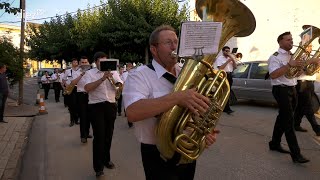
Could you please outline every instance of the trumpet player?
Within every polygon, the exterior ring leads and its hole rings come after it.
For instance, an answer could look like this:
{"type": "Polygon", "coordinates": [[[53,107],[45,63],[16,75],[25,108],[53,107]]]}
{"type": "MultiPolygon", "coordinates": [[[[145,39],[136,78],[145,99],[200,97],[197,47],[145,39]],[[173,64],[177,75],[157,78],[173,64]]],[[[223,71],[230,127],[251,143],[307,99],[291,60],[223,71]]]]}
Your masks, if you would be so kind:
{"type": "MultiPolygon", "coordinates": [[[[227,73],[227,79],[229,83],[231,89],[233,82],[232,74],[233,72],[237,67],[235,56],[231,54],[230,49],[230,47],[226,46],[225,45],[222,49],[222,55],[217,58],[215,62],[218,69],[223,70],[227,73]]],[[[229,103],[229,99],[224,109],[224,113],[225,112],[228,114],[230,114],[234,112],[235,111],[231,110],[229,103]]]]}
{"type": "MultiPolygon", "coordinates": [[[[77,87],[75,86],[72,90],[72,92],[68,95],[69,94],[65,94],[65,96],[68,108],[70,115],[70,122],[69,126],[71,127],[75,124],[79,124],[78,121],[77,101],[76,96],[77,91],[77,87]]],[[[78,70],[79,70],[78,65],[78,60],[75,58],[73,58],[72,61],[72,66],[70,69],[66,70],[63,79],[63,81],[66,87],[65,89],[68,89],[67,86],[70,86],[73,79],[75,79],[75,75],[78,70]]]]}
{"type": "Polygon", "coordinates": [[[107,61],[107,55],[103,52],[95,52],[93,59],[96,65],[96,68],[93,68],[86,72],[84,76],[85,82],[84,90],[88,93],[89,105],[89,114],[93,131],[93,168],[96,173],[96,177],[100,177],[104,174],[103,170],[104,166],[109,169],[115,168],[115,166],[111,160],[110,152],[114,127],[114,123],[117,116],[116,93],[115,85],[120,85],[123,83],[117,71],[101,71],[100,61],[107,61]]]}
{"type": "Polygon", "coordinates": [[[84,88],[85,83],[85,79],[83,77],[88,69],[89,69],[90,65],[87,57],[83,56],[82,56],[80,60],[80,63],[79,70],[74,73],[75,80],[74,78],[71,82],[72,85],[77,85],[77,92],[76,96],[77,102],[77,108],[80,121],[80,134],[81,142],[83,143],[87,143],[87,138],[91,138],[93,137],[89,134],[90,126],[90,120],[88,114],[88,95],[84,88]]]}
{"type": "Polygon", "coordinates": [[[55,67],[54,72],[51,76],[51,80],[53,81],[53,85],[55,97],[55,101],[58,102],[60,102],[60,93],[62,88],[61,86],[60,79],[60,75],[59,70],[60,69],[56,68],[55,67]]]}
{"type": "MultiPolygon", "coordinates": [[[[297,107],[294,113],[294,127],[296,131],[305,132],[307,132],[307,130],[300,126],[303,116],[307,116],[306,117],[317,136],[320,136],[320,127],[315,117],[313,108],[312,99],[312,98],[314,94],[314,82],[316,79],[316,74],[309,76],[304,73],[298,77],[297,80],[297,86],[296,86],[298,97],[298,102],[297,107]]],[[[309,44],[306,49],[305,58],[307,63],[319,63],[320,58],[319,60],[318,58],[314,59],[309,59],[310,54],[312,50],[312,44],[309,44]]]]}
{"type": "Polygon", "coordinates": [[[290,51],[293,46],[293,40],[292,36],[290,32],[285,32],[278,36],[277,41],[279,45],[278,51],[271,55],[268,61],[268,67],[271,80],[272,89],[272,93],[274,97],[277,102],[279,109],[279,113],[276,119],[273,131],[272,139],[269,143],[269,150],[276,151],[282,153],[286,153],[290,154],[293,162],[296,163],[306,163],[310,161],[302,156],[295,133],[294,128],[294,111],[296,107],[297,97],[297,93],[295,87],[297,83],[297,79],[295,78],[290,79],[285,76],[292,66],[300,67],[304,65],[301,59],[293,59],[290,51]],[[281,138],[284,133],[290,150],[290,152],[281,147],[281,138]]]}

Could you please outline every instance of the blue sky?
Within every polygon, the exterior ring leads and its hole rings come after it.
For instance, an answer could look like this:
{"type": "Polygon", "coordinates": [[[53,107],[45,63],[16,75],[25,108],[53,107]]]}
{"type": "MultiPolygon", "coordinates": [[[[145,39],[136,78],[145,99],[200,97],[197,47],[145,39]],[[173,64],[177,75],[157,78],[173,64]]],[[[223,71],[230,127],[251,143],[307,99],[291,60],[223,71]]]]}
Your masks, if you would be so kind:
{"type": "MultiPolygon", "coordinates": [[[[92,8],[92,6],[101,5],[100,0],[26,0],[26,20],[37,19],[41,18],[54,16],[57,14],[64,14],[67,12],[73,12],[78,10],[79,9],[86,9],[89,3],[92,8]]],[[[3,14],[4,10],[0,10],[0,23],[2,23],[14,25],[20,25],[20,23],[9,23],[5,21],[19,21],[21,17],[20,18],[20,14],[16,15],[5,13],[3,14]]],[[[20,0],[0,0],[0,2],[5,2],[12,3],[13,8],[14,7],[19,7],[19,4],[20,0]]],[[[41,23],[45,20],[40,20],[42,21],[31,21],[37,23],[41,23]]],[[[48,21],[51,19],[47,19],[48,21]]]]}

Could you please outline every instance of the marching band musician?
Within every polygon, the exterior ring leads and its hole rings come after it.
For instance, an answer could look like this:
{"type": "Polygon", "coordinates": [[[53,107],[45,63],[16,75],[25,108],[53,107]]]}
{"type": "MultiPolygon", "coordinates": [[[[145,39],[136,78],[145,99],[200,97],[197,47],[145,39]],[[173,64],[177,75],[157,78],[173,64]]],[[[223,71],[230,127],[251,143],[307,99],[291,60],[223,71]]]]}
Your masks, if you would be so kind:
{"type": "Polygon", "coordinates": [[[44,71],[44,73],[42,77],[41,78],[42,86],[44,90],[45,96],[45,100],[49,99],[48,98],[48,94],[50,89],[51,81],[51,77],[47,71],[44,71]]]}
{"type": "MultiPolygon", "coordinates": [[[[218,69],[223,70],[227,73],[227,79],[229,83],[231,89],[233,82],[232,74],[234,70],[235,69],[237,68],[236,59],[231,55],[230,51],[230,47],[226,46],[225,45],[222,49],[222,52],[223,54],[217,58],[215,62],[218,69]]],[[[227,113],[228,114],[230,114],[234,112],[235,111],[231,110],[229,103],[229,99],[223,111],[227,113]]]]}
{"type": "Polygon", "coordinates": [[[77,85],[77,107],[78,113],[80,120],[80,134],[81,142],[83,143],[87,143],[87,138],[91,138],[93,137],[89,134],[90,126],[90,120],[88,114],[88,95],[84,88],[85,82],[84,78],[83,77],[85,73],[89,68],[88,69],[86,68],[91,66],[90,65],[87,57],[83,56],[82,56],[80,60],[80,70],[76,71],[74,74],[75,80],[74,78],[71,82],[72,85],[77,85]]]}
{"type": "MultiPolygon", "coordinates": [[[[210,100],[206,97],[198,93],[195,88],[171,93],[173,88],[174,80],[179,74],[181,69],[177,63],[177,58],[172,56],[172,52],[176,50],[178,45],[178,39],[174,28],[167,25],[163,25],[156,28],[151,34],[149,40],[150,50],[153,57],[152,64],[145,66],[141,66],[129,73],[125,83],[123,94],[124,102],[128,119],[131,122],[135,122],[135,130],[136,136],[141,145],[141,150],[142,162],[144,169],[146,180],[163,180],[167,179],[186,180],[193,180],[196,167],[196,161],[186,164],[177,164],[174,162],[165,161],[161,156],[156,144],[155,130],[158,121],[156,117],[160,114],[167,111],[176,105],[178,105],[189,109],[196,115],[203,113],[209,108],[210,100]]],[[[217,130],[214,130],[206,136],[206,145],[209,146],[215,142],[217,130]]]]}
{"type": "MultiPolygon", "coordinates": [[[[69,125],[70,127],[74,125],[74,124],[78,124],[78,120],[77,101],[77,87],[75,86],[72,91],[71,94],[65,94],[65,96],[68,108],[70,115],[70,123],[69,125]]],[[[75,74],[79,71],[78,66],[78,60],[75,58],[73,58],[72,61],[72,67],[69,69],[65,71],[65,75],[64,76],[63,81],[66,87],[70,85],[71,85],[71,81],[75,78],[75,74]]]]}
{"type": "Polygon", "coordinates": [[[88,91],[89,99],[89,115],[91,119],[91,123],[93,130],[93,167],[96,173],[96,177],[100,177],[104,174],[103,170],[104,166],[109,169],[115,168],[115,166],[111,160],[110,153],[111,146],[114,127],[114,123],[117,116],[117,108],[115,96],[116,96],[116,90],[114,85],[119,85],[123,83],[117,71],[100,71],[100,61],[107,61],[107,55],[103,52],[95,52],[93,59],[96,65],[96,68],[91,69],[85,73],[84,77],[85,81],[85,85],[84,88],[87,93],[88,91]]]}
{"type": "MultiPolygon", "coordinates": [[[[296,131],[304,132],[308,131],[300,126],[304,114],[311,125],[313,130],[316,134],[318,136],[320,136],[320,127],[315,117],[312,102],[312,98],[314,94],[314,82],[316,79],[316,73],[312,76],[308,76],[303,73],[303,74],[298,77],[297,80],[297,86],[296,86],[298,97],[298,102],[297,107],[294,113],[294,127],[296,131]]],[[[308,44],[310,45],[306,48],[306,53],[307,53],[305,58],[308,63],[311,63],[311,61],[315,61],[315,63],[319,63],[319,59],[308,59],[312,50],[312,44],[308,44]]]]}
{"type": "Polygon", "coordinates": [[[60,79],[60,75],[59,70],[60,69],[56,68],[55,67],[54,72],[51,76],[51,80],[53,81],[53,85],[55,96],[55,100],[56,102],[60,102],[60,93],[62,88],[61,86],[60,79]]]}
{"type": "Polygon", "coordinates": [[[290,51],[293,46],[293,41],[292,36],[290,32],[285,32],[278,36],[277,41],[279,45],[278,51],[271,55],[268,61],[268,67],[270,75],[272,88],[272,93],[274,97],[277,102],[279,109],[279,113],[276,119],[273,131],[272,139],[269,143],[269,149],[273,151],[277,151],[281,153],[290,153],[292,159],[294,163],[306,163],[310,161],[302,156],[300,150],[295,133],[294,128],[294,121],[293,114],[296,107],[297,95],[296,91],[295,86],[297,82],[296,78],[289,79],[285,76],[292,66],[299,67],[303,66],[303,62],[299,59],[293,59],[290,51]],[[281,138],[284,133],[290,150],[290,152],[282,148],[281,144],[281,138]]]}

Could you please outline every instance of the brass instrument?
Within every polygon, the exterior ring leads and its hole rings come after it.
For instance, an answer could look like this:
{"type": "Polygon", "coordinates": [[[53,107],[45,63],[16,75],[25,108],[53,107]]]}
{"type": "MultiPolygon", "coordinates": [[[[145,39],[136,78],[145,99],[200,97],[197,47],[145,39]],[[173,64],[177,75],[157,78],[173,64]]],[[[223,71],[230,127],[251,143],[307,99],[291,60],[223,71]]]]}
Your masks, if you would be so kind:
{"type": "Polygon", "coordinates": [[[111,77],[109,77],[107,78],[116,91],[115,95],[115,99],[118,100],[120,97],[122,93],[123,87],[122,83],[115,83],[114,79],[111,77]]]}
{"type": "MultiPolygon", "coordinates": [[[[318,63],[312,63],[308,64],[305,68],[305,74],[311,76],[312,76],[316,73],[319,72],[320,68],[320,65],[319,67],[318,63]]],[[[320,56],[320,46],[312,57],[313,58],[319,58],[320,56]]],[[[318,41],[320,45],[320,37],[318,40],[318,41]]]]}
{"type": "MultiPolygon", "coordinates": [[[[209,109],[206,113],[196,117],[187,109],[176,105],[171,109],[163,114],[156,129],[157,146],[161,154],[162,158],[168,160],[172,158],[177,151],[181,156],[178,163],[182,164],[190,162],[198,158],[203,151],[206,145],[205,136],[210,133],[215,127],[228,100],[230,92],[230,87],[224,71],[214,71],[212,66],[217,54],[204,55],[195,52],[195,57],[187,59],[179,76],[174,86],[173,92],[187,90],[196,86],[198,92],[209,98],[211,102],[209,109]]],[[[199,16],[202,20],[210,19],[210,20],[223,23],[221,39],[219,43],[219,50],[221,50],[225,43],[233,36],[240,37],[244,37],[250,35],[255,29],[256,24],[255,19],[251,11],[243,4],[238,0],[196,0],[196,9],[199,16]]]]}
{"type": "MultiPolygon", "coordinates": [[[[293,61],[294,60],[297,60],[301,58],[306,52],[306,49],[311,42],[316,38],[320,36],[320,29],[314,26],[306,25],[304,25],[303,28],[306,31],[308,31],[308,28],[311,28],[312,32],[312,36],[308,41],[303,44],[298,46],[297,50],[295,52],[292,56],[293,61]]],[[[301,68],[305,68],[303,67],[291,66],[285,75],[285,77],[291,79],[296,77],[299,75],[299,71],[301,71],[301,68]]],[[[312,69],[312,65],[308,68],[312,69]]],[[[309,71],[308,73],[310,73],[309,71]]]]}
{"type": "MultiPolygon", "coordinates": [[[[71,84],[67,85],[63,92],[63,95],[70,95],[72,92],[76,85],[77,84],[69,83],[71,84]]],[[[80,69],[81,72],[85,72],[91,68],[91,65],[82,65],[81,64],[80,69]]]]}

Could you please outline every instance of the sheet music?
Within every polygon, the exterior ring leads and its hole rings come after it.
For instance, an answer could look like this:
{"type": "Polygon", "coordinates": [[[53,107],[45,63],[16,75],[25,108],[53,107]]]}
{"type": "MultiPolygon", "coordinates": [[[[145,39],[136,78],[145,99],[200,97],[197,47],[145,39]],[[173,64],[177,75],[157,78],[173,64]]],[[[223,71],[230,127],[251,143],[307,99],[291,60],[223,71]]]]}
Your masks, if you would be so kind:
{"type": "Polygon", "coordinates": [[[186,22],[182,23],[180,37],[180,41],[178,55],[181,57],[188,57],[192,56],[195,52],[195,48],[202,48],[203,55],[207,54],[211,54],[218,53],[218,49],[221,36],[222,27],[222,23],[220,22],[195,22],[189,21],[191,22],[186,22]]]}

